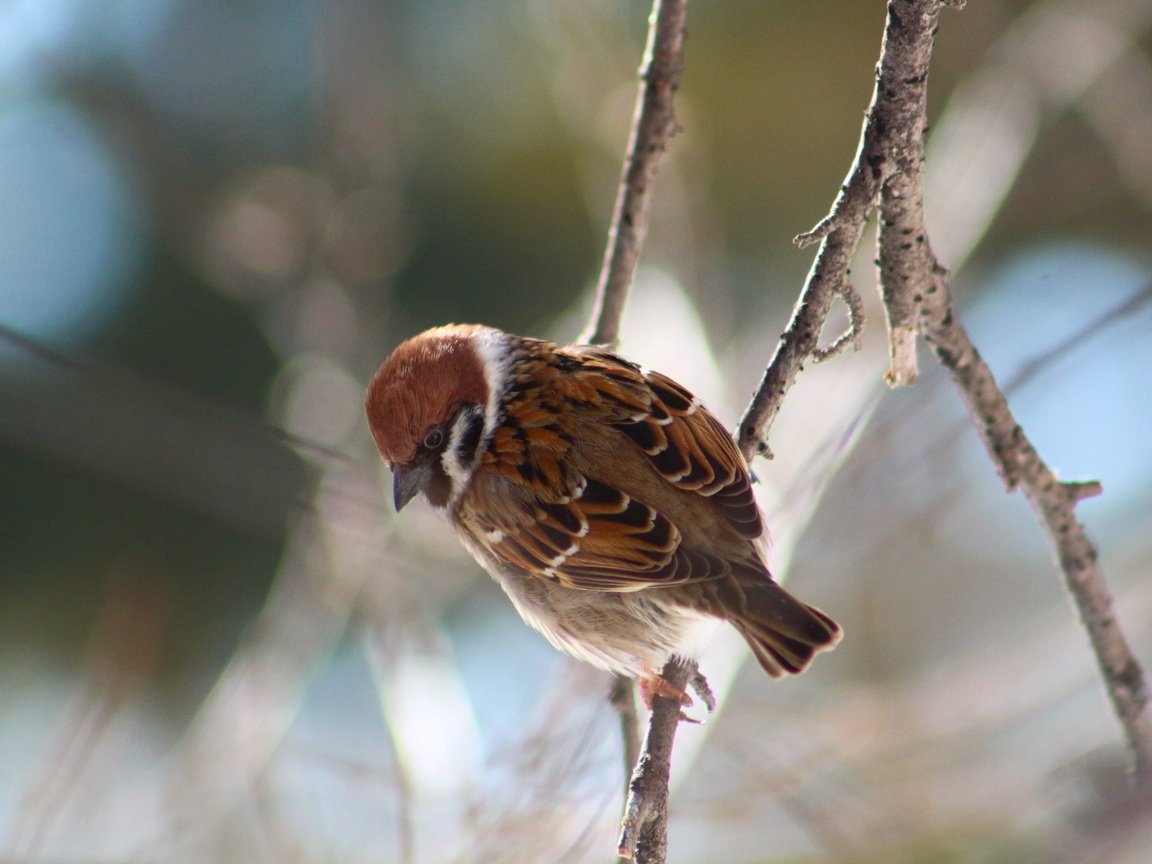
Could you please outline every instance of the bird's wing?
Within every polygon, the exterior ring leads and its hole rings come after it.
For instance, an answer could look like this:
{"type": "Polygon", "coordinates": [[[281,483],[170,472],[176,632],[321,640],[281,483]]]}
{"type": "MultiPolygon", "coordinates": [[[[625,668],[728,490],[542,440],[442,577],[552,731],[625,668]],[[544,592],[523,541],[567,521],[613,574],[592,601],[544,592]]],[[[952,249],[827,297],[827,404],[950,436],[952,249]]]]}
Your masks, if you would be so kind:
{"type": "Polygon", "coordinates": [[[572,415],[578,412],[579,422],[609,425],[622,432],[621,447],[635,447],[671,486],[708,498],[738,535],[752,541],[762,534],[760,515],[752,493],[746,463],[720,423],[684,388],[659,373],[648,373],[606,351],[584,346],[541,352],[531,375],[511,382],[514,397],[507,400],[504,421],[497,427],[473,482],[463,519],[474,539],[493,556],[525,571],[573,588],[607,591],[632,591],[650,587],[716,579],[730,574],[733,564],[722,557],[682,546],[679,528],[650,501],[640,501],[615,486],[611,476],[589,477],[577,472],[571,457],[578,430],[572,415]]]}
{"type": "MultiPolygon", "coordinates": [[[[465,522],[474,541],[494,557],[524,572],[576,589],[621,592],[720,578],[731,573],[731,564],[723,558],[683,547],[679,530],[663,514],[606,483],[580,478],[570,497],[549,502],[536,497],[515,507],[486,506],[472,495],[465,522]]],[[[480,476],[473,483],[484,483],[480,476]]]]}
{"type": "Polygon", "coordinates": [[[606,404],[610,413],[605,419],[625,434],[646,456],[665,479],[678,488],[696,493],[709,499],[720,511],[737,534],[748,539],[758,539],[763,533],[761,517],[752,489],[749,468],[730,435],[709,410],[692,394],[673,380],[657,372],[645,371],[602,349],[582,347],[573,352],[582,358],[587,380],[600,394],[599,404],[606,404]]]}

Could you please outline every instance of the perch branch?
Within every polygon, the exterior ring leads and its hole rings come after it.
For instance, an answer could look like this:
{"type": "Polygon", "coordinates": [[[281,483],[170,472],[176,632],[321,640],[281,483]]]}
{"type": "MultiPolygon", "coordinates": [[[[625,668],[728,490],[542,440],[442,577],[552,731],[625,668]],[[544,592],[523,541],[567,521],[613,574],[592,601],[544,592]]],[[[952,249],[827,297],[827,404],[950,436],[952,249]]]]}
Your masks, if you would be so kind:
{"type": "Polygon", "coordinates": [[[659,162],[671,138],[679,129],[674,110],[674,99],[681,73],[687,0],[654,0],[635,111],[590,322],[579,342],[615,346],[625,301],[648,227],[652,185],[659,162]]]}
{"type": "MultiPolygon", "coordinates": [[[[653,699],[651,720],[641,753],[631,777],[617,852],[621,859],[635,861],[639,864],[664,864],[667,851],[667,815],[671,756],[674,738],[681,716],[681,705],[678,699],[657,695],[653,699]]],[[[695,663],[681,658],[673,658],[662,668],[661,677],[676,690],[683,691],[698,674],[695,663]]]]}
{"type": "MultiPolygon", "coordinates": [[[[586,330],[578,337],[580,342],[615,346],[626,298],[648,228],[653,181],[661,158],[672,136],[679,130],[673,105],[681,74],[687,0],[654,0],[633,120],[593,308],[586,330]]],[[[664,699],[657,699],[642,750],[639,741],[634,689],[631,681],[617,676],[609,698],[619,714],[627,787],[627,805],[618,852],[621,858],[632,859],[638,850],[644,864],[656,864],[665,860],[668,783],[671,747],[679,717],[679,704],[670,711],[664,699]]],[[[689,676],[689,668],[680,669],[670,662],[665,670],[665,677],[682,691],[689,676]],[[668,674],[681,675],[678,685],[668,674]]],[[[697,674],[693,663],[690,673],[697,674]]]]}

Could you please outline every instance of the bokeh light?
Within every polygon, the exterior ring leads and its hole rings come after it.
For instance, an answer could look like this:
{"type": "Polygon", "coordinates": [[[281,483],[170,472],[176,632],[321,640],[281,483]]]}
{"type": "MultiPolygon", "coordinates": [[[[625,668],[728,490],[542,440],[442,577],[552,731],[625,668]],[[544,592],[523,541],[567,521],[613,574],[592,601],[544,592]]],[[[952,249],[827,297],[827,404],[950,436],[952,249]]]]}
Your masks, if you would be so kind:
{"type": "MultiPolygon", "coordinates": [[[[50,344],[66,345],[97,330],[127,302],[143,251],[137,235],[142,217],[130,177],[117,163],[117,156],[87,120],[72,107],[47,100],[29,100],[0,108],[0,186],[5,190],[0,202],[0,233],[4,238],[0,259],[0,322],[24,335],[50,344]]],[[[20,359],[7,350],[8,363],[20,359]]]]}

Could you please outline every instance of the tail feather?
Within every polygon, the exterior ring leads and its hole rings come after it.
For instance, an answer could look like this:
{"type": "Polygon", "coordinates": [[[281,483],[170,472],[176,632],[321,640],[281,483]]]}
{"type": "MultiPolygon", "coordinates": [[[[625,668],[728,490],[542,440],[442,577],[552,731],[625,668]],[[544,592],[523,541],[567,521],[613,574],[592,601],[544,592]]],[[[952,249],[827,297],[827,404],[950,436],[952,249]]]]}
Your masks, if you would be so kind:
{"type": "Polygon", "coordinates": [[[833,649],[842,637],[842,631],[835,621],[822,612],[796,599],[782,587],[760,573],[757,579],[727,579],[716,585],[721,615],[732,623],[746,640],[763,669],[774,678],[798,674],[806,668],[817,654],[833,649]]]}

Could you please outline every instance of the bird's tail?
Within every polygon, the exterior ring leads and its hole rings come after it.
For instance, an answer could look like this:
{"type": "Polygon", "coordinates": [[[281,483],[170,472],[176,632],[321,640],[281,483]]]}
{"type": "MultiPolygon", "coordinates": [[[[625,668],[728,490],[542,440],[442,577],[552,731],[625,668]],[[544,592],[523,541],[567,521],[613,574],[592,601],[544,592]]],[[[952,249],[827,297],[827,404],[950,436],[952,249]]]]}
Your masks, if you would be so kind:
{"type": "Polygon", "coordinates": [[[756,578],[738,576],[712,583],[714,594],[722,609],[721,617],[727,618],[745,638],[763,669],[774,678],[798,674],[808,666],[816,654],[833,649],[841,639],[842,631],[837,623],[822,612],[798,600],[764,573],[758,573],[756,578]]]}

